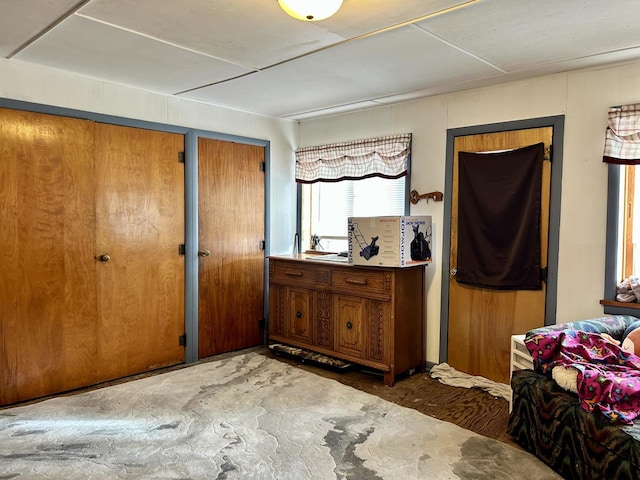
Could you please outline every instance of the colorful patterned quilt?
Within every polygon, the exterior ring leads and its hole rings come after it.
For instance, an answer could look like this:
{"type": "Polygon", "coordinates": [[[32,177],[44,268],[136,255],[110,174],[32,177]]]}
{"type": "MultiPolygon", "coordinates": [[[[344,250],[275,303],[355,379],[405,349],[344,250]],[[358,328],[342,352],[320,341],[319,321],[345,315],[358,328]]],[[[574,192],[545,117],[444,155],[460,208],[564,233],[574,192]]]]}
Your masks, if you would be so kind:
{"type": "Polygon", "coordinates": [[[554,366],[572,367],[578,370],[577,379],[578,395],[581,407],[588,411],[600,411],[614,423],[632,424],[634,419],[640,415],[640,357],[626,352],[616,345],[608,341],[599,334],[577,330],[562,330],[536,333],[525,337],[525,343],[533,358],[536,371],[549,375],[554,366]]]}

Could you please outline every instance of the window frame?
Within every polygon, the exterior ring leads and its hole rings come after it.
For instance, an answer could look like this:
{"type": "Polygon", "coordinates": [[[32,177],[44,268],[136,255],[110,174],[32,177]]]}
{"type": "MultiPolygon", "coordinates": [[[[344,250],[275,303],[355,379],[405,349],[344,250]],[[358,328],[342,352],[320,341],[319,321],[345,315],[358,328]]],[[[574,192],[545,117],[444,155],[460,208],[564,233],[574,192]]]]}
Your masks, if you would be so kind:
{"type": "Polygon", "coordinates": [[[620,302],[616,302],[616,288],[617,284],[620,280],[617,276],[618,250],[620,245],[619,230],[620,209],[626,209],[624,205],[620,205],[620,197],[621,193],[620,183],[623,173],[624,165],[612,164],[608,164],[608,182],[607,205],[606,234],[605,277],[604,294],[603,299],[599,302],[603,305],[605,314],[624,315],[629,315],[638,316],[640,313],[640,303],[633,304],[620,302]]]}
{"type": "Polygon", "coordinates": [[[623,202],[621,221],[623,222],[622,231],[624,247],[622,254],[622,278],[626,278],[630,276],[634,273],[633,269],[634,261],[633,239],[634,227],[633,211],[630,207],[635,196],[635,178],[636,174],[634,165],[625,165],[624,191],[621,201],[623,202]],[[629,167],[633,167],[630,171],[629,167]]]}
{"type": "MultiPolygon", "coordinates": [[[[302,249],[302,184],[297,182],[296,189],[296,230],[293,248],[294,253],[303,253],[309,249],[307,248],[302,249]]],[[[410,202],[411,180],[411,152],[410,152],[407,159],[407,165],[404,189],[405,187],[404,200],[404,215],[410,215],[410,202]]]]}

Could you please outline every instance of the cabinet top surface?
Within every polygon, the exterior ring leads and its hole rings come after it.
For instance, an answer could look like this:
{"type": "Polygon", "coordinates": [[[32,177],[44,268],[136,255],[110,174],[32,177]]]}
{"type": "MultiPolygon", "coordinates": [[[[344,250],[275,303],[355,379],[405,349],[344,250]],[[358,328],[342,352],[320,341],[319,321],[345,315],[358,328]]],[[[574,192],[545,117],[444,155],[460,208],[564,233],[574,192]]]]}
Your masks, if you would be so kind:
{"type": "Polygon", "coordinates": [[[383,270],[387,271],[392,270],[404,270],[410,268],[424,267],[427,265],[414,265],[402,267],[354,265],[349,263],[345,257],[338,257],[342,260],[337,260],[335,255],[293,254],[285,254],[281,255],[271,255],[267,257],[270,260],[281,260],[305,263],[335,267],[340,267],[373,270],[383,270]]]}

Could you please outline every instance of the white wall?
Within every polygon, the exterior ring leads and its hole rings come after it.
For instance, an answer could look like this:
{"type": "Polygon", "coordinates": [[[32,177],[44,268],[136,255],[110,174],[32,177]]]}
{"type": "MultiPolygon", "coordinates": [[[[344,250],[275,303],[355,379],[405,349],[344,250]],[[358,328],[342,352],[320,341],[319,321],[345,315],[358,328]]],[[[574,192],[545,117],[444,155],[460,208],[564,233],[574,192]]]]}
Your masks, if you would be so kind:
{"type": "Polygon", "coordinates": [[[216,107],[193,101],[105,83],[51,69],[35,67],[12,60],[0,59],[0,98],[4,98],[127,118],[204,130],[271,141],[271,181],[270,202],[271,210],[270,241],[271,253],[291,252],[295,230],[295,209],[296,195],[293,152],[296,140],[296,122],[288,121],[216,107]]]}
{"type": "MultiPolygon", "coordinates": [[[[412,102],[317,119],[302,121],[299,126],[299,146],[308,146],[399,133],[413,132],[412,167],[412,188],[421,193],[437,190],[444,192],[446,129],[558,115],[565,115],[564,157],[563,164],[559,261],[556,323],[603,315],[599,301],[603,296],[607,184],[607,168],[601,161],[608,107],[614,105],[640,102],[640,63],[559,74],[453,94],[442,95],[412,102]]],[[[439,361],[441,269],[442,247],[443,203],[421,201],[411,207],[411,214],[431,215],[434,223],[434,263],[427,268],[427,360],[435,362],[439,361]]]]}

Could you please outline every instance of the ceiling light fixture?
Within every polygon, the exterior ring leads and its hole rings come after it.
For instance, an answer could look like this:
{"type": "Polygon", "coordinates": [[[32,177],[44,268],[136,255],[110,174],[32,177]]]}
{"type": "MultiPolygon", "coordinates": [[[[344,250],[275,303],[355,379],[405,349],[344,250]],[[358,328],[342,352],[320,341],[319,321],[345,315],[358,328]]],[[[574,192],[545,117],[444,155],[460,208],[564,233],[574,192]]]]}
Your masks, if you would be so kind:
{"type": "Polygon", "coordinates": [[[343,3],[343,0],[278,0],[279,5],[286,13],[294,18],[305,21],[317,21],[325,19],[336,13],[343,3]]]}

